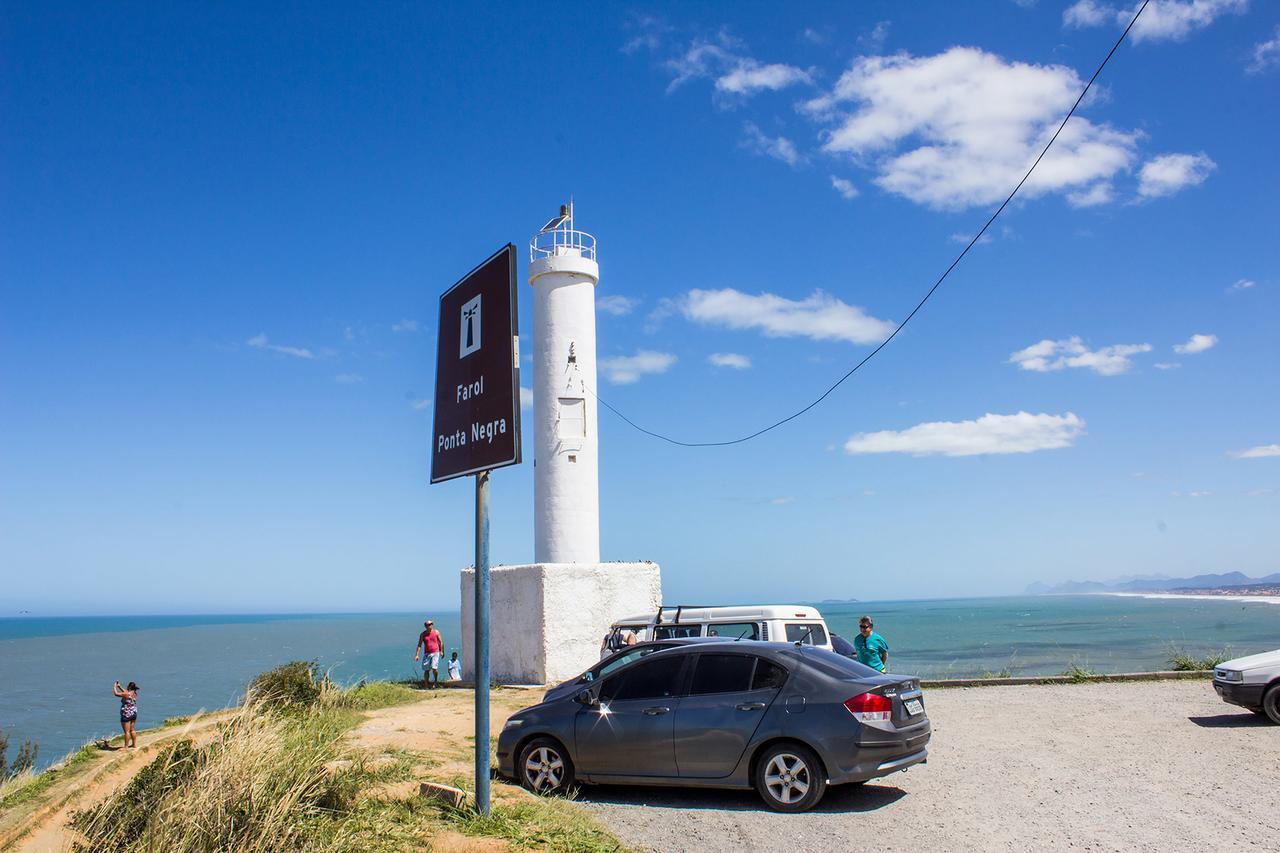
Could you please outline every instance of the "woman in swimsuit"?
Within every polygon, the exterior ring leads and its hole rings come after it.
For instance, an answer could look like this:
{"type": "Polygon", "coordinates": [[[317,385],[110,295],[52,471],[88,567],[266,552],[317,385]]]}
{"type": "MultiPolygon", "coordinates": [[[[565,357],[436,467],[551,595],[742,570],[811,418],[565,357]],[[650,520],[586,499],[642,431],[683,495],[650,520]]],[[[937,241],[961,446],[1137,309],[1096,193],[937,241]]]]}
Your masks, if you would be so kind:
{"type": "Polygon", "coordinates": [[[120,719],[124,737],[124,746],[128,748],[136,747],[136,740],[135,725],[137,717],[136,703],[138,687],[135,682],[130,681],[127,687],[122,689],[120,684],[117,680],[114,684],[114,695],[120,698],[121,702],[120,719]]]}

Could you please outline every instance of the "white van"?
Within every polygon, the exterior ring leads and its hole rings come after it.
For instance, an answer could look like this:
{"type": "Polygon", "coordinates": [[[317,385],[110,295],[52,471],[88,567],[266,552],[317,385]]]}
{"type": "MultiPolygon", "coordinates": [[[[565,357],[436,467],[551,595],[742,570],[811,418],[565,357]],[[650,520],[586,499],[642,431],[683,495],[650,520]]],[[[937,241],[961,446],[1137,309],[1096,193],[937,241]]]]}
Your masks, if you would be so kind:
{"type": "Polygon", "coordinates": [[[634,632],[637,642],[675,638],[716,636],[726,639],[747,639],[781,642],[801,642],[830,650],[832,646],[826,623],[816,608],[799,605],[768,605],[713,607],[679,605],[661,607],[657,611],[621,619],[613,624],[602,648],[602,654],[610,653],[625,643],[628,632],[634,632]]]}

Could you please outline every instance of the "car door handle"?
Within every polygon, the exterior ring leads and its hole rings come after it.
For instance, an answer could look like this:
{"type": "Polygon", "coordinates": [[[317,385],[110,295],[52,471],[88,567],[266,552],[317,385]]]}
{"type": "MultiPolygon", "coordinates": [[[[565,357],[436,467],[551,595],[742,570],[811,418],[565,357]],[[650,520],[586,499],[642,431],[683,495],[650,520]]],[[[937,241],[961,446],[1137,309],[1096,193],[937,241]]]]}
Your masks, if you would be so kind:
{"type": "Polygon", "coordinates": [[[663,715],[669,713],[670,709],[664,706],[660,706],[656,707],[652,707],[644,709],[643,714],[650,716],[654,716],[663,715]]]}
{"type": "Polygon", "coordinates": [[[762,702],[747,702],[745,703],[741,703],[736,706],[737,710],[744,711],[755,711],[764,709],[767,706],[762,702]]]}

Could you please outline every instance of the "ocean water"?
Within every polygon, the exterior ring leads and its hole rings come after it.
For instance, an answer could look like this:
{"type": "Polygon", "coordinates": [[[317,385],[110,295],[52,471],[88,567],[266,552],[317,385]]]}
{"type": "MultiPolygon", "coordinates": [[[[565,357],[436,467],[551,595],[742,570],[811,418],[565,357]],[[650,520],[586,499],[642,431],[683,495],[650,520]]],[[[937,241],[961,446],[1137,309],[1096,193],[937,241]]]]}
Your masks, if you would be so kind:
{"type": "MultiPolygon", "coordinates": [[[[338,680],[418,678],[412,655],[423,617],[417,614],[83,617],[0,619],[0,728],[16,743],[28,738],[39,743],[42,767],[95,737],[118,733],[118,700],[111,695],[112,681],[139,683],[139,727],[150,727],[169,717],[235,704],[254,674],[293,659],[316,660],[338,680]]],[[[1280,606],[1256,602],[1150,599],[1104,596],[1046,596],[948,600],[817,604],[833,631],[852,639],[860,615],[870,614],[890,645],[892,670],[929,677],[964,676],[1007,668],[1015,675],[1059,674],[1072,661],[1103,673],[1165,669],[1173,646],[1200,653],[1227,647],[1237,656],[1280,647],[1280,606]]],[[[461,648],[458,613],[432,614],[450,652],[461,648]]]]}

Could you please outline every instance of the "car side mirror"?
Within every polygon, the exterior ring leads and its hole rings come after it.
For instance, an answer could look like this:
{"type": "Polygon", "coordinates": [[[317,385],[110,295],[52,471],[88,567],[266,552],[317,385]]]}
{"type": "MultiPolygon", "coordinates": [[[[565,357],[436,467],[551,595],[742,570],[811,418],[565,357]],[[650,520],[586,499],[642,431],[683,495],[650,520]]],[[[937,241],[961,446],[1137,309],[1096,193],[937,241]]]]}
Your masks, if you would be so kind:
{"type": "Polygon", "coordinates": [[[585,706],[595,706],[597,702],[596,692],[591,689],[587,689],[581,691],[574,696],[574,701],[585,706]]]}

